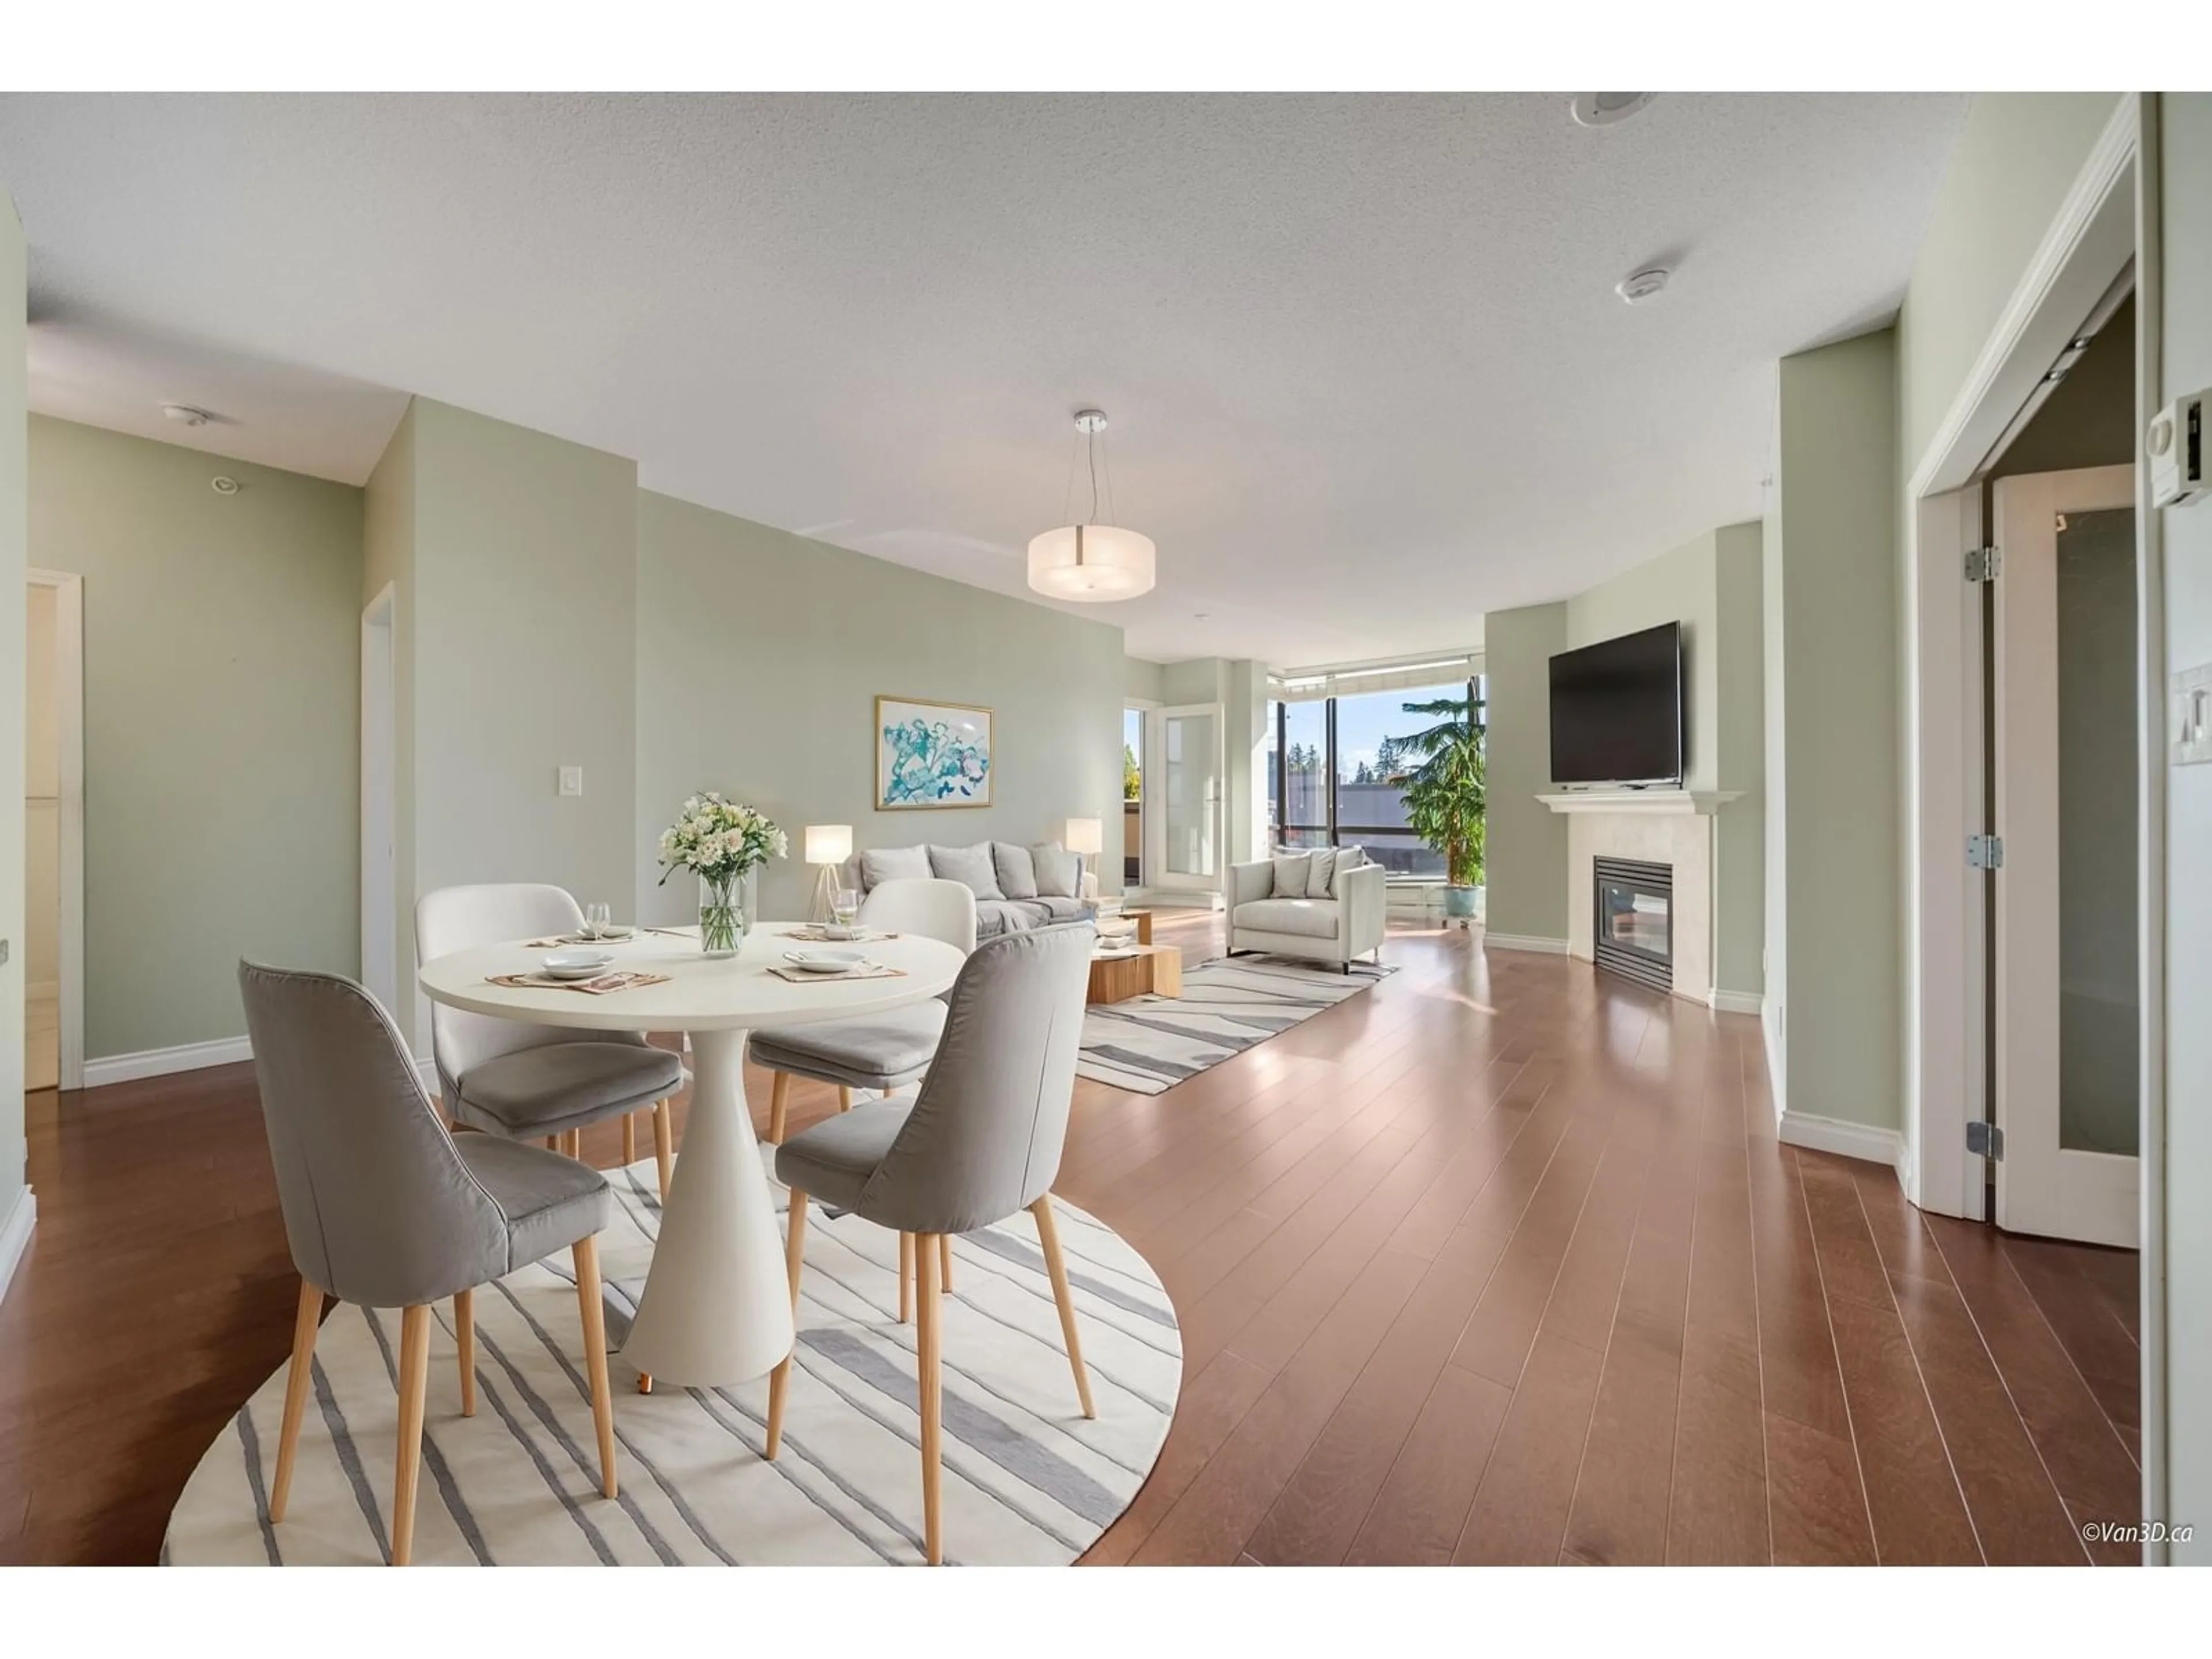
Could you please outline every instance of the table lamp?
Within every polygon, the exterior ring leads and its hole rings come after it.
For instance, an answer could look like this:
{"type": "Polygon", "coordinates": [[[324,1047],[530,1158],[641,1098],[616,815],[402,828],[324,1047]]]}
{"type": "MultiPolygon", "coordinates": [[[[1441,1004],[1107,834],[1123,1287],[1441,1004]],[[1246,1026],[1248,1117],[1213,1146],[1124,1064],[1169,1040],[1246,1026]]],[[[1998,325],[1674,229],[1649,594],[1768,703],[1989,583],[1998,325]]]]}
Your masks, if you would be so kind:
{"type": "Polygon", "coordinates": [[[811,920],[818,923],[829,923],[834,919],[834,896],[839,883],[836,867],[852,857],[853,833],[850,825],[806,825],[804,833],[804,861],[819,867],[811,920]]]}
{"type": "Polygon", "coordinates": [[[1088,901],[1095,901],[1098,893],[1097,863],[1103,852],[1103,821],[1097,817],[1072,817],[1066,822],[1063,843],[1069,851],[1084,856],[1086,861],[1080,896],[1088,901]]]}

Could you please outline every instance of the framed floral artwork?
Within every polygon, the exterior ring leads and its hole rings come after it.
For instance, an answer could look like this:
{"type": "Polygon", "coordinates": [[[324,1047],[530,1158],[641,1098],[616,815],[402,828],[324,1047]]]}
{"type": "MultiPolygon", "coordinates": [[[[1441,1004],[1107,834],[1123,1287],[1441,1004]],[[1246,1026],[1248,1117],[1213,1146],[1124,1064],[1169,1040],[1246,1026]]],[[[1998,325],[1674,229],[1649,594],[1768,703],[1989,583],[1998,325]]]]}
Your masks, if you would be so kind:
{"type": "Polygon", "coordinates": [[[993,743],[994,713],[988,708],[880,696],[876,699],[877,807],[884,809],[984,807],[992,805],[994,780],[993,743]]]}

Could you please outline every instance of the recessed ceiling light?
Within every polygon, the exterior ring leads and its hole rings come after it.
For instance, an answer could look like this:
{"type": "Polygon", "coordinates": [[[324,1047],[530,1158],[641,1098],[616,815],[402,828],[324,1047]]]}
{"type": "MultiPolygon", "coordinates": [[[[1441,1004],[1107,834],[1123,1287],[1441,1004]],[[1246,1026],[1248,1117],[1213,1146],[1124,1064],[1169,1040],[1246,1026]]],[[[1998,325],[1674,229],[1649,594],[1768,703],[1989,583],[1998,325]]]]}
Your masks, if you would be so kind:
{"type": "Polygon", "coordinates": [[[167,404],[161,406],[163,414],[169,419],[191,428],[198,428],[208,424],[214,417],[210,411],[182,404],[167,404]]]}
{"type": "Polygon", "coordinates": [[[1650,267],[1640,270],[1624,278],[1616,286],[1616,292],[1626,302],[1633,305],[1644,302],[1661,293],[1668,283],[1670,273],[1666,268],[1650,267]]]}
{"type": "Polygon", "coordinates": [[[1600,126],[1616,124],[1640,112],[1658,94],[1651,92],[1588,92],[1574,94],[1571,106],[1572,118],[1583,126],[1600,126]]]}

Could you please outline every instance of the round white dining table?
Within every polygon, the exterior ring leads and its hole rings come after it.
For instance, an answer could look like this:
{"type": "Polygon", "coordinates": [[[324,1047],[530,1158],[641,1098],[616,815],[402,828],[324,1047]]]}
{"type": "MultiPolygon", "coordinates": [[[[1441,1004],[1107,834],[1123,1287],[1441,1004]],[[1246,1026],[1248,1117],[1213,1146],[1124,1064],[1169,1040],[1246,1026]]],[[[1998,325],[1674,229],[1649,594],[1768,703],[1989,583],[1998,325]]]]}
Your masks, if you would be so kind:
{"type": "Polygon", "coordinates": [[[586,1030],[685,1032],[690,1040],[693,1079],[689,1112],[646,1287],[622,1352],[643,1374],[680,1386],[732,1385],[767,1374],[792,1351],[794,1331],[781,1242],[744,1092],[743,1063],[748,1031],[880,1012],[936,996],[952,985],[964,958],[954,945],[915,935],[866,941],[866,955],[900,976],[792,981],[769,970],[782,963],[795,923],[761,923],[748,932],[737,957],[711,961],[699,949],[696,929],[647,933],[605,946],[617,969],[667,975],[665,981],[594,995],[558,987],[501,987],[492,976],[531,972],[545,952],[519,942],[465,951],[434,959],[420,969],[419,986],[433,1001],[479,1015],[586,1030]]]}

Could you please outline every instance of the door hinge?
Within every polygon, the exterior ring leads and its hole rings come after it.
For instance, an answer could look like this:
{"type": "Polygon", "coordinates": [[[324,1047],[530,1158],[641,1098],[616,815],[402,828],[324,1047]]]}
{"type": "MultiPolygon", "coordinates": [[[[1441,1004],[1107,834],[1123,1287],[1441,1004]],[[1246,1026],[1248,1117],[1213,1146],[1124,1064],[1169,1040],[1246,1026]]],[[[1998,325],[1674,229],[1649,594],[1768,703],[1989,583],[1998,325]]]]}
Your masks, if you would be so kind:
{"type": "Polygon", "coordinates": [[[1964,556],[1964,579],[1970,583],[1984,583],[1996,580],[2002,572],[2002,551],[1997,546],[1990,545],[1969,550],[1964,556]]]}
{"type": "Polygon", "coordinates": [[[1967,1149],[1970,1154],[1983,1156],[1996,1162],[2004,1161],[2004,1133],[2002,1128],[1992,1123],[1979,1121],[1968,1122],[1966,1127],[1967,1149]]]}
{"type": "Polygon", "coordinates": [[[1967,842],[1966,856],[1969,867],[1993,871],[2002,867],[2004,849],[2002,837],[1988,834],[1978,834],[1970,836],[1967,842]]]}

